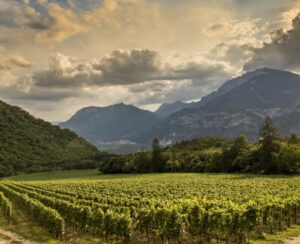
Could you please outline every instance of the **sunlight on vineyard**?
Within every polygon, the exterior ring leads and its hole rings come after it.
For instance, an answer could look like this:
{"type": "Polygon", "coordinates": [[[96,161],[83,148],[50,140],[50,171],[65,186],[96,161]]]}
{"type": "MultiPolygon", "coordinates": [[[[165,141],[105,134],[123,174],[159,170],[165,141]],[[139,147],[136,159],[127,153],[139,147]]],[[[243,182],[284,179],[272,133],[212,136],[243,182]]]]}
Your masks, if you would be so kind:
{"type": "Polygon", "coordinates": [[[177,174],[152,174],[142,175],[138,177],[127,175],[120,177],[103,177],[90,181],[80,180],[76,182],[55,180],[49,181],[22,182],[5,181],[0,184],[0,189],[6,196],[20,207],[55,236],[60,239],[64,239],[65,225],[81,232],[96,236],[103,240],[124,242],[135,241],[167,241],[171,243],[179,241],[184,242],[215,241],[234,243],[245,243],[251,239],[260,237],[265,233],[273,233],[297,223],[300,206],[300,176],[264,176],[233,174],[189,174],[179,173],[177,174]]]}

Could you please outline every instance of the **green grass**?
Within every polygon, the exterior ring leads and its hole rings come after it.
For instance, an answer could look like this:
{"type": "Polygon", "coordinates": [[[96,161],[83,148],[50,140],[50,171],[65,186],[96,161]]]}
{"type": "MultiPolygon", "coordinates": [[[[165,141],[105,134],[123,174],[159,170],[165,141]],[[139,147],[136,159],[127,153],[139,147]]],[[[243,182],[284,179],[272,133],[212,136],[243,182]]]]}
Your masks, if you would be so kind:
{"type": "MultiPolygon", "coordinates": [[[[151,180],[161,178],[159,179],[174,178],[202,178],[206,176],[210,177],[219,176],[221,177],[224,176],[227,178],[238,180],[244,179],[259,178],[291,178],[291,176],[279,175],[268,176],[264,175],[246,174],[234,174],[212,173],[161,173],[157,174],[153,173],[145,174],[105,174],[101,173],[96,169],[92,169],[90,170],[73,170],[57,171],[37,173],[27,174],[20,174],[15,176],[0,178],[0,182],[3,181],[8,181],[27,182],[25,183],[34,182],[40,182],[47,183],[47,181],[51,182],[62,183],[68,183],[92,181],[98,181],[123,180],[140,179],[144,180],[147,179],[151,180]]],[[[298,178],[300,176],[293,176],[298,178]]]]}
{"type": "MultiPolygon", "coordinates": [[[[104,174],[100,173],[96,168],[92,170],[73,170],[59,171],[47,172],[27,174],[20,174],[20,175],[3,178],[2,177],[2,181],[6,181],[29,182],[53,182],[53,181],[61,183],[69,183],[83,181],[97,181],[108,180],[127,179],[138,178],[142,178],[146,177],[142,174],[104,174]]],[[[157,174],[146,174],[147,176],[152,176],[157,174]]]]}
{"type": "Polygon", "coordinates": [[[75,180],[73,181],[84,180],[95,180],[99,179],[104,176],[97,170],[70,170],[68,171],[62,171],[44,172],[40,173],[24,174],[20,174],[20,175],[3,178],[4,181],[52,181],[56,180],[69,181],[75,180]]]}

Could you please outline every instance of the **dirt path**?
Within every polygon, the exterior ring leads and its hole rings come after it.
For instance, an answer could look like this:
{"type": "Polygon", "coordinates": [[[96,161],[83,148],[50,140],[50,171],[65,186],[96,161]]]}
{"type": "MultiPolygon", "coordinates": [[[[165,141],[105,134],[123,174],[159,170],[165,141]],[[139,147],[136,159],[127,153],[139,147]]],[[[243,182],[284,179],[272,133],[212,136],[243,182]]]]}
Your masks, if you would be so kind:
{"type": "Polygon", "coordinates": [[[285,240],[285,242],[283,243],[288,244],[300,244],[300,236],[299,236],[297,237],[296,237],[291,240],[285,240]]]}
{"type": "Polygon", "coordinates": [[[0,241],[0,244],[9,244],[13,241],[22,243],[23,244],[33,244],[35,243],[27,240],[15,233],[1,229],[0,230],[0,234],[7,237],[8,238],[10,239],[8,240],[4,240],[0,241]]]}

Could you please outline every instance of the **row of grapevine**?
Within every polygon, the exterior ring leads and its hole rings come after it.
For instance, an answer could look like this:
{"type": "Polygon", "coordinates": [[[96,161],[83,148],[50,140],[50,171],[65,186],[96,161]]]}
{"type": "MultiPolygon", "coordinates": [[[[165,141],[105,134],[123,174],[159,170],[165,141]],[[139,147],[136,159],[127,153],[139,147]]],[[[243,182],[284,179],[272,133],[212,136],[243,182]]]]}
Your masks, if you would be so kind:
{"type": "Polygon", "coordinates": [[[26,212],[31,218],[39,223],[47,229],[51,233],[56,237],[62,239],[64,232],[65,227],[63,218],[58,214],[58,212],[51,208],[47,207],[43,204],[37,200],[28,197],[28,195],[19,193],[1,184],[0,185],[0,190],[9,198],[14,201],[16,205],[26,212]]]}
{"type": "MultiPolygon", "coordinates": [[[[185,199],[173,200],[168,203],[168,207],[155,206],[155,203],[149,208],[140,207],[126,204],[126,198],[121,202],[125,205],[122,212],[117,213],[116,209],[120,210],[120,206],[117,208],[111,205],[109,209],[97,208],[92,209],[90,206],[82,205],[82,200],[71,202],[46,196],[24,188],[19,185],[10,184],[9,186],[16,190],[27,194],[32,197],[57,210],[61,215],[67,219],[69,224],[83,231],[91,233],[100,237],[109,239],[116,238],[123,238],[128,239],[132,233],[137,231],[149,238],[156,238],[172,240],[177,240],[191,238],[194,240],[203,239],[212,239],[227,240],[231,242],[245,242],[247,238],[265,232],[272,232],[283,228],[297,221],[297,213],[299,213],[300,201],[298,197],[290,197],[285,199],[266,196],[255,201],[251,200],[243,203],[235,203],[230,200],[211,200],[203,198],[185,199]]],[[[44,190],[44,194],[50,193],[44,190]]],[[[130,198],[129,202],[133,202],[130,198]]]]}
{"type": "Polygon", "coordinates": [[[35,192],[24,189],[16,185],[12,184],[7,184],[7,186],[15,191],[20,192],[29,196],[30,198],[35,199],[41,202],[45,205],[49,207],[54,209],[63,216],[67,223],[74,228],[79,230],[83,232],[90,233],[97,236],[108,239],[119,238],[128,239],[131,234],[131,219],[129,215],[117,213],[113,211],[109,210],[105,213],[99,208],[93,210],[88,206],[84,206],[75,204],[71,202],[42,195],[35,192]]]}
{"type": "Polygon", "coordinates": [[[270,201],[268,204],[251,201],[245,204],[240,205],[230,202],[224,202],[221,204],[217,201],[200,201],[195,203],[187,201],[181,205],[175,205],[171,208],[155,209],[156,208],[139,210],[137,218],[137,229],[148,236],[149,234],[163,238],[178,240],[184,236],[186,238],[190,235],[193,240],[208,239],[226,240],[230,242],[244,243],[251,235],[258,235],[262,231],[267,231],[271,229],[282,229],[284,225],[288,226],[292,217],[294,222],[297,220],[296,210],[299,212],[300,203],[299,199],[290,199],[283,202],[270,201]]]}
{"type": "MultiPolygon", "coordinates": [[[[136,209],[150,207],[154,205],[157,207],[162,207],[166,205],[166,203],[163,203],[158,200],[142,199],[141,198],[133,200],[134,199],[118,198],[111,198],[108,202],[104,199],[97,201],[88,200],[84,199],[77,199],[76,197],[72,197],[68,195],[65,195],[47,190],[31,187],[27,185],[15,184],[7,184],[16,190],[26,193],[30,192],[34,194],[38,194],[44,196],[66,201],[77,205],[84,206],[89,206],[92,210],[100,208],[105,212],[108,210],[112,210],[118,213],[125,213],[127,214],[133,212],[129,209],[136,209]]],[[[173,203],[169,203],[170,206],[173,203]]]]}
{"type": "MultiPolygon", "coordinates": [[[[96,182],[86,183],[82,182],[62,184],[31,184],[30,186],[36,188],[51,191],[66,196],[70,196],[78,201],[81,200],[91,200],[96,202],[119,205],[123,205],[122,201],[129,199],[136,200],[142,204],[149,199],[156,199],[162,202],[177,199],[190,199],[196,197],[224,200],[231,200],[235,202],[243,202],[267,195],[275,195],[282,198],[286,198],[299,193],[299,185],[298,180],[292,177],[288,178],[283,177],[279,178],[260,176],[247,179],[248,180],[238,180],[239,185],[235,184],[237,180],[232,180],[233,177],[225,176],[221,175],[218,180],[216,176],[199,177],[196,182],[193,177],[175,180],[161,179],[149,181],[135,180],[106,182],[96,182]],[[123,187],[124,183],[126,187],[123,187]]],[[[128,202],[126,200],[124,204],[128,202]]]]}
{"type": "MultiPolygon", "coordinates": [[[[53,190],[45,189],[28,185],[20,184],[14,184],[25,189],[39,193],[43,195],[54,197],[63,200],[69,201],[73,203],[77,202],[77,204],[89,206],[93,208],[101,208],[105,211],[113,206],[119,206],[132,207],[130,206],[139,207],[151,207],[154,203],[147,198],[143,198],[137,197],[134,199],[127,197],[126,198],[122,197],[105,197],[94,194],[94,196],[85,196],[82,194],[77,195],[77,194],[66,192],[53,190]]],[[[161,201],[156,201],[154,205],[159,205],[163,206],[165,204],[161,204],[161,201]]]]}
{"type": "Polygon", "coordinates": [[[8,221],[8,225],[9,224],[12,212],[12,204],[10,202],[1,191],[0,193],[0,207],[2,210],[3,214],[8,221]]]}

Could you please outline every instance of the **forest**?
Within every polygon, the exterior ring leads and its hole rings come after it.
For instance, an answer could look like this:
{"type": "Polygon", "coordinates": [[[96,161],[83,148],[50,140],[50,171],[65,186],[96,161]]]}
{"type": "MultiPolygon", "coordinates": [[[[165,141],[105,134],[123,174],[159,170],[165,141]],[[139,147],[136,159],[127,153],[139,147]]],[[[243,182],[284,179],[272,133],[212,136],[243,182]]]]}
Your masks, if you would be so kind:
{"type": "Polygon", "coordinates": [[[186,140],[166,147],[161,146],[158,139],[154,139],[152,146],[152,151],[142,150],[136,154],[118,155],[113,155],[100,163],[99,171],[105,173],[150,173],[173,172],[198,172],[247,173],[278,174],[296,174],[300,173],[300,138],[294,134],[288,137],[279,137],[278,130],[273,124],[268,116],[261,126],[259,133],[261,139],[253,143],[254,142],[248,142],[245,136],[241,135],[237,136],[234,140],[214,137],[196,138],[190,141],[186,140]]]}

